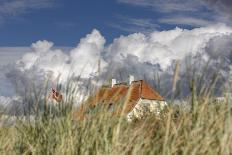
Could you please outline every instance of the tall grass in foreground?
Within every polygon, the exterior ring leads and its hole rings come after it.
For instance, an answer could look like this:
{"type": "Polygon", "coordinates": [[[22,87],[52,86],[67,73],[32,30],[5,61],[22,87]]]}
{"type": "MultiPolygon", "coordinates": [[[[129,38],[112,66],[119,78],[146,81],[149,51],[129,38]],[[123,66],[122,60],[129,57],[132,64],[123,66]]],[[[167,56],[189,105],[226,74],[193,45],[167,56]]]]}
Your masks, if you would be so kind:
{"type": "Polygon", "coordinates": [[[5,127],[0,128],[0,154],[100,154],[175,154],[232,154],[232,121],[231,123],[232,110],[229,103],[212,104],[199,101],[196,111],[188,111],[179,106],[170,106],[164,116],[159,118],[155,117],[150,117],[130,123],[127,122],[124,117],[115,116],[108,112],[104,111],[94,113],[92,119],[73,119],[73,113],[57,117],[53,117],[39,118],[33,123],[19,121],[14,127],[5,127]]]}
{"type": "MultiPolygon", "coordinates": [[[[115,115],[108,110],[101,108],[91,110],[87,108],[87,117],[79,119],[76,117],[77,109],[72,109],[73,103],[68,101],[72,100],[72,91],[70,91],[70,99],[67,99],[68,107],[61,105],[57,107],[47,108],[45,103],[38,97],[31,97],[29,101],[37,104],[29,108],[29,114],[35,114],[35,121],[28,120],[24,121],[18,120],[14,126],[0,127],[0,154],[64,154],[92,154],[105,155],[113,154],[117,155],[124,154],[187,154],[232,154],[232,122],[231,118],[232,114],[231,104],[228,100],[226,103],[213,103],[212,92],[218,77],[208,80],[210,87],[204,86],[202,83],[198,84],[204,87],[197,87],[196,81],[205,81],[203,75],[196,78],[189,68],[189,81],[190,97],[187,105],[192,107],[187,109],[181,105],[175,105],[170,103],[165,112],[160,117],[150,116],[140,120],[136,120],[130,123],[126,119],[125,115],[115,115]],[[50,111],[47,114],[46,110],[50,111]]],[[[173,80],[171,102],[174,102],[176,95],[173,93],[177,92],[179,75],[178,76],[179,68],[177,63],[173,80]]]]}

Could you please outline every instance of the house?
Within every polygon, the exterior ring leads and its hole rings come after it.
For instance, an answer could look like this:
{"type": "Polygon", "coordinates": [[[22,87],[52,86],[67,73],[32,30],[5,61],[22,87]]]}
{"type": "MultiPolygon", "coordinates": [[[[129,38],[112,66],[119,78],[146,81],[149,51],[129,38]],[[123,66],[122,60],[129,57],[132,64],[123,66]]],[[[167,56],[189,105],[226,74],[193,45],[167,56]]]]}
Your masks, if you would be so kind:
{"type": "Polygon", "coordinates": [[[103,105],[109,108],[109,110],[113,111],[116,113],[121,113],[121,112],[127,115],[127,119],[130,121],[134,119],[135,118],[142,118],[144,115],[152,113],[156,114],[160,114],[160,111],[163,110],[166,105],[165,99],[155,90],[147,83],[143,80],[141,80],[135,81],[132,75],[130,77],[129,83],[116,83],[116,79],[112,79],[112,85],[111,87],[107,86],[104,86],[99,89],[94,96],[91,97],[87,100],[89,104],[93,107],[95,107],[99,105],[103,105]],[[120,104],[123,105],[119,108],[115,108],[120,104]]]}

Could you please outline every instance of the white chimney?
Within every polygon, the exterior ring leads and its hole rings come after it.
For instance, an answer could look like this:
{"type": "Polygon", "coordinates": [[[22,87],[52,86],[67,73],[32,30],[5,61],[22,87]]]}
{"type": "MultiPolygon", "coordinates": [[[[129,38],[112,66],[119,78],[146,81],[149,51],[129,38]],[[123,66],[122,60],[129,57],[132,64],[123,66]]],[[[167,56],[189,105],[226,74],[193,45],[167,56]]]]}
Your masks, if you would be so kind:
{"type": "Polygon", "coordinates": [[[112,87],[117,83],[116,79],[112,79],[112,87]]]}
{"type": "Polygon", "coordinates": [[[135,81],[134,76],[130,75],[129,78],[129,84],[131,85],[132,82],[135,81]]]}

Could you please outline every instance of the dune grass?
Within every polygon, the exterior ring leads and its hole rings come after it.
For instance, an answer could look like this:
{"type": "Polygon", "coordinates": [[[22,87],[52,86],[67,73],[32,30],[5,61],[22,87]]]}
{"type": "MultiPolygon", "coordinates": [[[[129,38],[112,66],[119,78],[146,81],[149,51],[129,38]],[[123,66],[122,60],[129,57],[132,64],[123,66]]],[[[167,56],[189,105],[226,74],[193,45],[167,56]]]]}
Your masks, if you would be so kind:
{"type": "Polygon", "coordinates": [[[198,154],[232,154],[232,111],[230,103],[222,103],[214,104],[209,100],[205,102],[198,101],[198,105],[195,110],[187,110],[181,106],[175,106],[170,104],[165,114],[159,118],[151,116],[144,119],[135,121],[131,123],[127,123],[125,116],[117,116],[105,111],[95,111],[91,118],[78,119],[74,119],[73,115],[73,111],[62,115],[50,116],[52,115],[44,115],[37,118],[32,122],[18,120],[15,126],[3,127],[0,128],[0,154],[97,154],[101,155],[116,154],[198,154]]]}
{"type": "MultiPolygon", "coordinates": [[[[80,154],[107,155],[111,154],[115,155],[128,154],[161,154],[165,155],[170,154],[182,154],[186,155],[193,154],[200,154],[205,155],[210,154],[232,154],[232,104],[229,99],[225,102],[219,103],[215,103],[212,94],[217,78],[213,78],[209,88],[203,86],[202,90],[198,91],[194,79],[189,80],[190,95],[185,104],[174,105],[175,99],[174,94],[166,109],[159,117],[155,116],[148,116],[140,120],[135,120],[132,122],[127,122],[125,114],[120,115],[108,110],[107,108],[101,106],[93,108],[85,104],[84,109],[81,105],[80,109],[73,108],[73,102],[66,101],[57,107],[47,108],[45,102],[36,100],[35,109],[35,116],[34,120],[27,119],[25,120],[18,119],[14,125],[0,127],[0,154],[53,154],[57,155],[70,154],[80,154]],[[50,109],[54,112],[46,111],[50,109]],[[200,94],[195,93],[200,91],[200,94]]],[[[175,94],[177,88],[179,67],[177,62],[171,91],[175,94]]],[[[70,91],[70,100],[72,100],[72,91],[70,91]]],[[[117,103],[122,108],[123,104],[117,103]]]]}

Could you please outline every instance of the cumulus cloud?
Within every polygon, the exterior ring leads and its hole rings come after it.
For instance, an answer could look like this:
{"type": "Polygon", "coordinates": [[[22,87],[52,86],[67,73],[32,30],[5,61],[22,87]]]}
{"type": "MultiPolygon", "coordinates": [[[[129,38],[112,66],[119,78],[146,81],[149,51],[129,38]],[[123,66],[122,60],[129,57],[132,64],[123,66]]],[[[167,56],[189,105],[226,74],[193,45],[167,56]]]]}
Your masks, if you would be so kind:
{"type": "Polygon", "coordinates": [[[186,66],[191,64],[192,70],[188,72],[195,72],[199,77],[202,76],[203,83],[207,83],[207,87],[211,85],[210,80],[219,69],[223,69],[219,72],[228,77],[228,67],[224,67],[232,64],[229,61],[232,49],[230,45],[230,41],[232,38],[232,28],[222,24],[218,24],[216,25],[189,30],[177,28],[173,30],[163,31],[158,31],[145,35],[141,33],[137,33],[126,36],[122,36],[114,40],[115,41],[106,48],[106,60],[110,60],[111,64],[107,70],[109,74],[121,79],[126,79],[129,74],[134,74],[139,79],[145,79],[155,86],[160,88],[161,93],[167,97],[171,96],[170,88],[172,87],[172,80],[175,63],[176,59],[181,61],[180,73],[181,83],[177,85],[183,92],[182,96],[186,96],[189,92],[188,77],[186,71],[190,69],[186,66]],[[210,61],[207,71],[202,70],[207,64],[210,61]],[[220,62],[218,59],[224,55],[220,62]],[[133,63],[129,61],[133,59],[133,63]],[[219,58],[218,55],[222,55],[219,58]],[[120,75],[124,73],[124,76],[120,75]],[[159,77],[156,77],[158,73],[159,77]]]}
{"type": "MultiPolygon", "coordinates": [[[[85,98],[89,87],[88,83],[96,84],[98,80],[102,81],[107,81],[113,77],[120,81],[126,81],[129,75],[134,74],[136,79],[144,79],[159,90],[165,97],[170,96],[170,92],[172,85],[173,72],[176,60],[180,60],[181,64],[180,71],[180,77],[182,81],[186,81],[187,77],[186,72],[187,68],[185,63],[188,62],[193,65],[193,70],[199,70],[195,73],[205,72],[201,68],[211,60],[209,69],[211,72],[216,71],[219,63],[221,64],[221,74],[227,76],[228,68],[231,64],[231,52],[232,28],[222,24],[215,25],[189,30],[178,28],[172,30],[162,31],[155,31],[148,34],[136,33],[126,36],[121,36],[117,38],[109,45],[105,45],[105,40],[99,31],[95,30],[81,39],[77,46],[68,52],[53,47],[53,43],[48,41],[40,41],[33,43],[31,47],[32,51],[24,55],[14,66],[8,67],[7,77],[13,84],[18,86],[17,92],[19,96],[34,90],[30,87],[34,84],[36,88],[42,89],[46,80],[51,87],[53,83],[59,83],[63,85],[67,84],[67,79],[74,81],[76,88],[75,92],[79,101],[85,98]],[[101,63],[101,75],[97,74],[99,59],[101,63]],[[190,56],[193,60],[189,61],[190,56]]],[[[188,93],[188,82],[182,85],[176,85],[184,89],[185,95],[188,93]]],[[[210,84],[208,79],[212,78],[213,74],[208,74],[204,80],[210,84]]]]}
{"type": "Polygon", "coordinates": [[[85,38],[81,39],[77,46],[68,52],[64,52],[62,49],[58,49],[54,47],[53,43],[45,40],[36,42],[31,45],[32,52],[25,53],[14,65],[9,65],[7,68],[6,75],[5,75],[15,88],[18,95],[23,96],[35,96],[35,94],[41,96],[42,98],[46,97],[46,91],[50,91],[50,87],[58,87],[58,89],[64,89],[66,88],[60,88],[60,84],[65,87],[69,84],[70,80],[75,84],[75,92],[78,97],[76,97],[76,102],[80,102],[80,100],[83,100],[87,93],[86,91],[86,87],[89,83],[88,78],[96,76],[98,69],[98,62],[101,61],[102,72],[107,64],[102,58],[101,55],[104,49],[105,40],[98,30],[93,30],[91,34],[88,34],[85,38]]]}
{"type": "Polygon", "coordinates": [[[0,47],[0,66],[2,66],[6,65],[10,63],[14,63],[22,57],[25,53],[30,52],[31,52],[31,49],[28,47],[0,47]]]}
{"type": "MultiPolygon", "coordinates": [[[[114,62],[123,65],[128,57],[133,56],[134,58],[131,57],[135,62],[149,64],[159,66],[159,70],[167,70],[174,60],[180,60],[190,54],[195,55],[198,53],[202,53],[206,52],[206,48],[208,49],[213,47],[208,47],[210,42],[213,38],[219,38],[220,42],[211,45],[220,45],[225,42],[221,37],[230,36],[232,32],[232,28],[222,24],[211,26],[189,30],[177,28],[172,30],[164,31],[155,31],[146,35],[142,33],[136,33],[126,36],[122,36],[118,38],[114,39],[113,43],[105,47],[105,40],[98,30],[94,30],[84,38],[80,40],[80,42],[76,48],[72,49],[68,54],[59,49],[53,49],[53,43],[46,41],[39,41],[32,44],[32,52],[25,54],[16,64],[16,68],[21,72],[29,72],[30,70],[40,72],[44,75],[52,75],[53,80],[59,77],[62,82],[65,82],[68,78],[70,76],[85,78],[96,77],[98,68],[98,61],[101,60],[101,68],[103,68],[102,72],[112,71],[110,63],[114,62]]],[[[130,67],[130,64],[125,65],[130,67]]],[[[128,59],[127,62],[131,62],[128,59]]],[[[129,70],[129,72],[134,70],[129,70]]]]}
{"type": "MultiPolygon", "coordinates": [[[[72,49],[68,54],[59,49],[52,49],[53,43],[45,40],[34,43],[31,45],[33,51],[24,55],[17,63],[18,68],[22,71],[30,70],[31,68],[36,67],[37,70],[41,70],[45,73],[52,73],[53,77],[56,78],[60,75],[60,80],[64,82],[67,80],[70,75],[76,76],[80,76],[83,78],[88,78],[92,74],[96,73],[98,60],[101,59],[101,53],[104,48],[105,40],[103,36],[97,30],[93,30],[93,32],[82,39],[80,41],[76,48],[72,49]]],[[[104,60],[101,60],[103,69],[106,65],[104,60]]]]}
{"type": "Polygon", "coordinates": [[[7,68],[6,66],[10,64],[13,64],[18,60],[25,54],[32,51],[31,50],[29,47],[0,47],[0,87],[0,97],[1,95],[6,96],[11,96],[15,94],[14,90],[14,86],[9,82],[5,75],[7,68]]]}
{"type": "Polygon", "coordinates": [[[92,30],[94,31],[90,34],[86,36],[86,38],[81,39],[80,43],[79,44],[75,49],[71,50],[70,57],[71,55],[71,63],[73,64],[73,68],[72,68],[74,73],[78,74],[85,78],[90,77],[88,76],[92,73],[95,73],[97,70],[98,60],[101,59],[101,64],[103,68],[106,66],[106,62],[102,59],[101,58],[101,52],[102,52],[104,48],[105,40],[103,36],[102,37],[98,30],[92,30]]]}
{"type": "Polygon", "coordinates": [[[203,52],[207,44],[211,38],[218,36],[224,35],[228,35],[232,33],[232,29],[224,25],[218,24],[220,25],[208,26],[210,27],[197,28],[192,30],[188,30],[177,28],[173,30],[165,31],[158,32],[158,31],[152,33],[148,35],[145,35],[141,33],[137,33],[126,36],[122,36],[119,38],[115,39],[113,43],[107,48],[107,54],[111,56],[115,61],[119,60],[123,55],[125,56],[129,54],[137,56],[141,62],[149,62],[153,64],[160,64],[161,68],[165,70],[171,64],[172,60],[179,59],[183,59],[186,55],[190,53],[195,54],[198,52],[203,52]]]}

